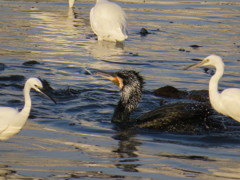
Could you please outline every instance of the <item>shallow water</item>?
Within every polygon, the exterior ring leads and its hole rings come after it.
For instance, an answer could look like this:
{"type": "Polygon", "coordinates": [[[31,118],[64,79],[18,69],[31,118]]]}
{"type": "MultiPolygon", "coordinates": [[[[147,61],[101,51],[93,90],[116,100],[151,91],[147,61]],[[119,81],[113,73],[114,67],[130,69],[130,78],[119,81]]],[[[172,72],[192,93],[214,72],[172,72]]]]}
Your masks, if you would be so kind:
{"type": "MultiPolygon", "coordinates": [[[[129,39],[121,46],[106,42],[100,43],[95,40],[89,25],[89,12],[94,3],[93,1],[77,1],[74,10],[69,10],[65,1],[39,1],[24,0],[20,1],[1,1],[0,6],[0,31],[1,35],[0,44],[0,96],[1,100],[0,105],[21,108],[23,103],[22,86],[27,78],[33,76],[40,77],[47,80],[56,91],[57,105],[32,91],[33,105],[31,115],[27,123],[21,132],[7,141],[0,142],[0,179],[18,179],[22,178],[33,179],[153,179],[236,179],[240,178],[240,149],[240,131],[226,131],[222,133],[212,133],[200,135],[188,135],[170,134],[147,130],[137,131],[116,131],[110,120],[115,106],[119,97],[118,89],[112,84],[104,79],[86,74],[85,69],[113,71],[123,69],[133,69],[141,72],[145,79],[144,96],[138,108],[132,115],[137,116],[158,106],[162,98],[151,95],[153,90],[166,85],[170,85],[182,90],[192,90],[207,89],[210,75],[204,73],[204,69],[198,68],[193,70],[183,71],[185,67],[195,62],[191,59],[202,58],[210,54],[216,53],[224,58],[226,66],[226,71],[220,85],[221,89],[234,86],[239,87],[240,82],[239,61],[239,39],[240,29],[239,20],[240,4],[237,0],[233,1],[144,1],[122,1],[118,2],[125,10],[129,18],[129,39]],[[146,28],[151,33],[141,38],[139,32],[142,27],[146,28]],[[36,65],[23,65],[29,61],[38,61],[36,65]],[[198,45],[202,47],[193,49],[190,45],[198,45]],[[13,75],[18,75],[18,78],[9,78],[13,75]]],[[[231,121],[229,118],[219,115],[226,121],[231,121]]]]}

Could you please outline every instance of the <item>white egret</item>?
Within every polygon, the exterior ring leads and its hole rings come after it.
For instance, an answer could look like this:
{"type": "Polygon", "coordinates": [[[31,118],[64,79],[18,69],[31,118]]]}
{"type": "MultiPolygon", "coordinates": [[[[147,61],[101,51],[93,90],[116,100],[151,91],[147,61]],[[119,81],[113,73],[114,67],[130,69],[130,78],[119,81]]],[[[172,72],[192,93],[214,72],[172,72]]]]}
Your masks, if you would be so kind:
{"type": "Polygon", "coordinates": [[[40,90],[44,87],[43,86],[41,82],[38,78],[30,78],[26,81],[23,92],[25,101],[25,103],[23,108],[20,112],[16,109],[8,107],[0,107],[0,140],[6,140],[10,138],[12,136],[18,133],[22,128],[26,122],[30,113],[31,107],[31,103],[30,92],[31,88],[34,89],[39,92],[45,94],[40,90]]]}
{"type": "Polygon", "coordinates": [[[224,65],[223,61],[221,57],[216,55],[210,55],[204,59],[200,62],[190,66],[184,69],[194,68],[192,67],[208,66],[212,66],[216,68],[216,72],[215,73],[211,78],[209,82],[209,94],[210,102],[213,108],[218,112],[222,114],[230,117],[240,122],[240,89],[238,88],[229,88],[224,90],[220,93],[219,94],[218,87],[218,83],[224,72],[224,65]]]}
{"type": "Polygon", "coordinates": [[[127,33],[127,17],[123,9],[118,5],[114,3],[107,0],[96,0],[96,2],[95,6],[91,9],[90,14],[90,21],[91,27],[93,31],[97,36],[99,41],[100,40],[104,40],[117,42],[118,41],[123,41],[128,38],[127,33]]]}
{"type": "Polygon", "coordinates": [[[72,8],[74,4],[75,0],[69,0],[69,8],[72,8]]]}

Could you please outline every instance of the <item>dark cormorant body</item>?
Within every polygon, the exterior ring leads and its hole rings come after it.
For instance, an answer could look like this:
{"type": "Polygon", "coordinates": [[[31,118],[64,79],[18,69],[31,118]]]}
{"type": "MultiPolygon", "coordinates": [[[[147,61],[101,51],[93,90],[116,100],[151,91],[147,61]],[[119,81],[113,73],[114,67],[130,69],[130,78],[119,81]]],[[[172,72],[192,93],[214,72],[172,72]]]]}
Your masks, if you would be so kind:
{"type": "Polygon", "coordinates": [[[139,117],[135,119],[130,119],[130,115],[137,106],[142,96],[143,87],[144,81],[142,77],[139,73],[132,70],[128,71],[126,70],[112,73],[106,72],[99,72],[101,71],[94,72],[95,75],[99,75],[110,80],[120,88],[121,96],[112,118],[112,122],[121,127],[134,127],[152,129],[160,130],[164,132],[195,134],[199,134],[204,132],[215,131],[219,131],[224,129],[222,124],[213,120],[210,116],[212,111],[208,103],[196,102],[189,103],[189,102],[169,104],[170,105],[164,105],[154,110],[144,114],[139,117]]]}

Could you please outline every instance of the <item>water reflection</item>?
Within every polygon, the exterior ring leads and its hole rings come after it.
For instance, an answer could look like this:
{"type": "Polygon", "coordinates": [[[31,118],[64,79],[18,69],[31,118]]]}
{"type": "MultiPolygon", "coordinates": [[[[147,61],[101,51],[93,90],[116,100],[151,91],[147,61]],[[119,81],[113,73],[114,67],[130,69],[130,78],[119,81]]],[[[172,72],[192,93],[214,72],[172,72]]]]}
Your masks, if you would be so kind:
{"type": "Polygon", "coordinates": [[[118,163],[116,163],[116,167],[125,171],[130,172],[138,172],[137,167],[140,166],[138,156],[138,149],[137,147],[141,145],[141,142],[135,138],[136,132],[133,128],[129,128],[129,129],[122,130],[118,130],[114,133],[117,134],[113,136],[113,139],[118,140],[118,147],[113,152],[117,153],[121,159],[120,159],[118,163]]]}
{"type": "Polygon", "coordinates": [[[119,43],[104,41],[96,41],[91,43],[86,47],[88,50],[91,56],[95,57],[96,59],[103,60],[107,60],[111,62],[115,62],[117,60],[121,60],[122,57],[120,56],[124,54],[124,45],[123,43],[119,43]]]}
{"type": "MultiPolygon", "coordinates": [[[[73,8],[69,8],[67,13],[62,9],[51,12],[38,10],[30,12],[31,19],[30,20],[31,25],[33,28],[33,32],[30,36],[31,40],[39,46],[37,50],[43,51],[44,49],[44,54],[55,55],[57,51],[59,55],[70,55],[72,60],[76,63],[75,57],[83,56],[83,54],[99,60],[104,60],[112,62],[118,64],[125,53],[124,48],[124,43],[119,43],[103,41],[97,41],[90,27],[88,17],[86,17],[77,9],[73,8]]],[[[97,64],[99,62],[95,62],[95,69],[97,64]]],[[[80,63],[83,63],[82,59],[80,63]]]]}
{"type": "Polygon", "coordinates": [[[33,33],[33,38],[37,37],[39,41],[43,40],[52,44],[56,46],[51,49],[56,48],[60,50],[71,50],[71,40],[82,39],[84,39],[84,33],[80,35],[80,31],[81,33],[85,28],[87,20],[82,17],[77,11],[76,13],[74,9],[69,8],[67,12],[63,10],[59,10],[55,12],[36,11],[30,12],[30,17],[31,17],[30,21],[33,28],[36,28],[37,33],[33,33]]]}
{"type": "MultiPolygon", "coordinates": [[[[122,47],[106,42],[99,43],[94,37],[87,39],[87,35],[92,33],[89,23],[89,10],[94,2],[81,2],[80,9],[68,9],[66,1],[53,0],[46,2],[41,0],[37,3],[30,0],[4,1],[0,5],[1,39],[1,60],[0,69],[3,76],[19,75],[30,76],[34,74],[48,80],[52,83],[57,90],[64,88],[59,94],[60,103],[53,109],[51,104],[40,99],[35,105],[32,116],[24,128],[19,134],[8,141],[0,143],[0,163],[9,167],[0,167],[0,171],[11,174],[15,171],[25,178],[37,178],[41,179],[54,177],[68,179],[76,177],[104,179],[122,178],[131,179],[176,179],[185,178],[214,179],[218,178],[227,179],[239,177],[239,130],[227,135],[225,131],[220,137],[207,135],[203,137],[199,136],[164,135],[158,132],[137,133],[131,130],[115,130],[110,122],[110,117],[117,102],[116,89],[112,90],[112,83],[103,89],[99,85],[107,82],[88,78],[83,73],[79,73],[81,66],[102,70],[125,69],[131,68],[140,70],[146,80],[146,91],[168,85],[185,90],[207,89],[208,80],[202,71],[185,72],[181,69],[192,63],[191,58],[200,58],[212,53],[217,53],[224,56],[227,68],[226,75],[222,82],[223,89],[227,85],[238,87],[239,81],[239,71],[238,64],[239,47],[236,41],[239,34],[237,14],[238,5],[219,5],[214,1],[203,4],[196,2],[175,1],[167,2],[160,1],[128,3],[122,4],[129,16],[130,33],[130,38],[122,47]],[[149,30],[160,29],[142,39],[136,33],[141,27],[145,27],[149,30]],[[29,67],[23,66],[22,61],[35,60],[42,63],[29,67]],[[197,50],[188,46],[196,44],[201,46],[197,50]],[[134,55],[125,54],[132,51],[134,55]],[[187,51],[179,51],[180,47],[187,51]]],[[[1,89],[1,100],[12,106],[20,106],[23,94],[19,94],[19,85],[23,80],[19,81],[2,81],[0,85],[1,89]]],[[[136,116],[154,108],[159,105],[159,99],[147,93],[140,104],[140,108],[136,112],[136,116]]]]}

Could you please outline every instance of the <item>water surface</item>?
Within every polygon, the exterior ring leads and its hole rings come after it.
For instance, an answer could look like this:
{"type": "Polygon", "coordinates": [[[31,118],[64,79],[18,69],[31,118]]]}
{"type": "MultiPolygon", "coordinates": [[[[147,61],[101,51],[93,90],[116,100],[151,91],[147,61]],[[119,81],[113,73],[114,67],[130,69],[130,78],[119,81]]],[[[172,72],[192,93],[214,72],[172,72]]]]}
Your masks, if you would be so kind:
{"type": "MultiPolygon", "coordinates": [[[[58,104],[56,105],[32,91],[33,107],[31,115],[27,123],[21,132],[7,141],[0,142],[0,178],[18,179],[22,178],[35,179],[165,179],[240,179],[240,149],[239,130],[199,135],[191,135],[169,134],[150,130],[134,131],[117,131],[110,122],[113,111],[119,97],[118,89],[111,83],[101,78],[87,75],[84,69],[110,71],[126,69],[132,69],[140,72],[145,78],[144,96],[137,110],[133,113],[134,117],[159,106],[163,98],[152,96],[152,91],[167,84],[182,90],[196,90],[207,89],[210,76],[200,68],[183,72],[183,68],[195,62],[191,59],[197,59],[205,57],[210,54],[218,54],[224,58],[226,66],[226,72],[220,84],[221,89],[229,87],[239,87],[240,82],[239,61],[239,39],[240,27],[239,22],[240,4],[237,0],[233,1],[158,1],[118,1],[128,15],[129,29],[129,39],[121,46],[117,46],[113,43],[96,41],[89,25],[89,12],[94,3],[93,1],[77,1],[74,9],[68,9],[67,1],[42,1],[21,0],[17,1],[1,1],[0,6],[0,64],[0,77],[6,77],[0,79],[0,105],[21,108],[23,103],[22,88],[26,79],[33,76],[40,77],[47,80],[56,91],[58,104]],[[146,28],[151,33],[142,38],[139,33],[142,27],[146,28]],[[23,63],[36,60],[37,64],[29,65],[23,63]],[[8,78],[13,75],[18,75],[18,79],[8,78]],[[202,47],[192,49],[191,45],[197,45],[202,47]]],[[[226,121],[232,120],[220,115],[226,121]]]]}

